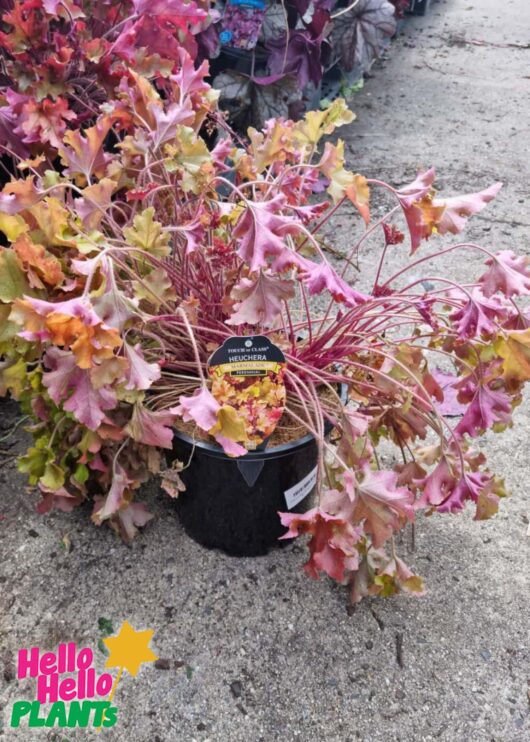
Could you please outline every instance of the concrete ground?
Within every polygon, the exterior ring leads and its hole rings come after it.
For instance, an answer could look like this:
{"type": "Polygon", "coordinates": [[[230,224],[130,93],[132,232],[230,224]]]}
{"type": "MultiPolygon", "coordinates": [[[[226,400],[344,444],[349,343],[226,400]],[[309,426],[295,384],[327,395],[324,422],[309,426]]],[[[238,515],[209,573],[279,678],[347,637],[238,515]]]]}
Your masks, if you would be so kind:
{"type": "MultiPolygon", "coordinates": [[[[129,548],[118,541],[109,529],[92,527],[87,509],[43,518],[35,514],[35,497],[9,462],[0,469],[2,496],[0,507],[0,682],[3,723],[0,739],[41,740],[107,739],[134,742],[268,742],[272,740],[402,742],[520,742],[530,739],[530,589],[528,469],[530,419],[528,402],[517,410],[514,429],[483,442],[494,469],[505,478],[513,493],[494,520],[475,524],[469,515],[435,517],[418,523],[416,551],[407,560],[426,578],[426,597],[365,601],[349,616],[345,592],[326,578],[312,583],[301,571],[306,551],[297,543],[257,559],[235,559],[202,549],[183,534],[169,499],[150,487],[148,500],[157,517],[129,548]],[[117,629],[125,618],[136,628],[154,628],[153,644],[165,670],[145,665],[136,679],[125,675],[116,693],[120,722],[100,736],[89,730],[56,735],[49,730],[13,731],[7,725],[14,700],[35,697],[34,681],[17,682],[10,657],[20,648],[35,645],[52,650],[62,641],[97,647],[100,617],[109,619],[117,629]],[[72,550],[63,548],[66,534],[72,550]]],[[[413,178],[416,168],[433,164],[439,169],[438,185],[445,193],[480,189],[499,179],[506,183],[497,201],[473,221],[468,236],[490,247],[529,253],[530,108],[530,4],[525,0],[447,0],[435,3],[429,17],[412,19],[353,103],[359,119],[345,133],[349,157],[356,170],[400,184],[413,178]]],[[[457,279],[475,275],[482,261],[468,253],[440,263],[440,270],[457,279]]],[[[333,226],[341,249],[347,249],[351,225],[344,217],[333,226]]],[[[4,403],[0,411],[0,426],[12,427],[16,409],[4,403]]],[[[96,650],[99,671],[105,658],[96,650]]]]}

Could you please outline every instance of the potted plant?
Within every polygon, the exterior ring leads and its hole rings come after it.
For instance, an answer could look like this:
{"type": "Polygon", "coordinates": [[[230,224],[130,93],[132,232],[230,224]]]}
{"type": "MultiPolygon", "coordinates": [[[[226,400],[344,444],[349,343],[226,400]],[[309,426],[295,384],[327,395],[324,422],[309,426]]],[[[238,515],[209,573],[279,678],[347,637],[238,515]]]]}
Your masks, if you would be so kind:
{"type": "Polygon", "coordinates": [[[223,486],[219,465],[235,494],[227,517],[233,528],[257,514],[243,502],[266,475],[272,513],[280,509],[275,536],[310,535],[307,572],[315,578],[321,571],[350,586],[352,599],[404,590],[421,594],[423,586],[398,555],[394,538],[420,511],[455,514],[471,502],[477,519],[492,517],[506,491],[471,444],[487,430],[507,427],[530,371],[530,316],[517,300],[530,292],[529,262],[507,250],[496,253],[467,241],[428,251],[427,239],[461,232],[467,220],[496,196],[500,183],[470,195],[445,198],[435,194],[432,168],[400,188],[348,171],[342,142],[327,137],[354,118],[341,99],[299,121],[272,119],[261,132],[250,128],[247,142],[231,134],[216,107],[216,93],[184,53],[176,71],[168,78],[163,98],[145,76],[130,72],[91,128],[65,136],[59,146],[60,168],[51,172],[44,163],[29,165],[25,176],[8,183],[0,194],[0,227],[7,245],[0,251],[1,391],[13,394],[33,420],[34,443],[18,464],[43,494],[38,510],[67,509],[91,499],[95,524],[108,523],[128,539],[151,517],[137,497],[141,483],[162,469],[165,490],[183,504],[201,477],[216,485],[200,495],[205,526],[215,538],[215,500],[223,486]],[[230,338],[270,343],[284,358],[276,392],[258,385],[256,396],[264,400],[268,417],[259,424],[234,403],[230,388],[213,395],[207,361],[230,338]],[[425,269],[438,254],[479,251],[486,265],[474,284],[460,284],[425,269]],[[341,207],[364,228],[339,260],[322,231],[341,207]],[[392,205],[382,217],[370,220],[370,195],[375,188],[388,196],[392,205]],[[394,273],[384,267],[387,255],[410,249],[411,259],[394,273]],[[222,128],[226,136],[209,149],[201,135],[209,126],[222,128]],[[452,397],[458,398],[455,425],[441,414],[452,397]],[[362,291],[355,287],[355,276],[371,268],[374,276],[362,291]],[[316,499],[295,502],[300,477],[316,499]],[[264,450],[256,450],[256,439],[271,433],[272,421],[278,423],[264,450]],[[380,235],[380,252],[365,249],[369,237],[380,235]],[[118,143],[109,151],[103,146],[111,129],[118,143]],[[289,448],[292,472],[277,458],[289,448]]]}

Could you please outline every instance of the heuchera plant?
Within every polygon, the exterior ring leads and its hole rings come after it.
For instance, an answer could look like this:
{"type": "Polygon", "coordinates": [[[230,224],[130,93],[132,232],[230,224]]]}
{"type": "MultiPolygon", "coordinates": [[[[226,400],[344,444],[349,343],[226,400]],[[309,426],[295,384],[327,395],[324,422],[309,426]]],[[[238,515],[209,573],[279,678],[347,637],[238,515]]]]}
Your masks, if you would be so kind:
{"type": "MultiPolygon", "coordinates": [[[[232,125],[245,129],[250,124],[261,128],[265,121],[274,116],[298,117],[321,82],[325,71],[332,68],[345,77],[354,70],[358,80],[382,54],[396,30],[396,8],[387,0],[358,0],[351,2],[344,0],[289,0],[285,3],[268,3],[257,46],[246,58],[249,63],[249,70],[242,70],[240,64],[220,72],[214,79],[213,85],[221,91],[221,104],[230,111],[232,125]]],[[[222,30],[224,25],[221,19],[215,28],[222,30]]]]}
{"type": "MultiPolygon", "coordinates": [[[[506,249],[496,253],[467,241],[426,252],[426,239],[462,232],[468,218],[483,209],[499,190],[500,183],[474,194],[444,198],[434,191],[434,169],[426,170],[400,189],[355,173],[345,167],[343,142],[323,139],[354,118],[341,99],[299,121],[270,120],[262,131],[249,129],[247,143],[231,135],[216,107],[216,92],[205,83],[206,64],[197,69],[184,50],[161,95],[145,75],[129,72],[92,127],[64,134],[57,147],[61,167],[51,172],[44,163],[27,165],[27,175],[8,183],[0,194],[0,228],[7,241],[0,254],[1,388],[15,396],[32,419],[33,444],[18,464],[43,494],[38,510],[69,509],[90,498],[94,524],[108,523],[129,539],[151,517],[136,496],[141,483],[161,468],[161,453],[172,446],[173,426],[181,419],[215,438],[229,456],[245,456],[248,432],[243,424],[211,395],[206,367],[209,354],[232,334],[265,334],[285,352],[286,417],[315,436],[320,454],[316,505],[306,514],[281,513],[289,537],[310,534],[307,572],[315,578],[322,572],[351,588],[352,600],[404,590],[421,594],[422,584],[397,554],[394,538],[418,513],[457,513],[470,503],[478,520],[492,517],[506,491],[472,444],[487,430],[499,431],[510,425],[524,382],[530,378],[530,315],[517,302],[530,292],[529,262],[506,249]],[[484,270],[472,285],[437,277],[434,267],[417,276],[441,254],[482,254],[484,270]],[[322,231],[341,207],[361,230],[336,268],[322,231]],[[370,221],[370,197],[374,188],[387,195],[392,205],[383,217],[370,221]],[[389,253],[410,249],[411,260],[395,273],[385,267],[389,253]],[[351,276],[373,266],[371,289],[358,291],[351,276]],[[222,135],[210,150],[198,132],[217,126],[222,135]],[[454,426],[442,414],[457,398],[461,415],[454,426]],[[365,247],[374,234],[382,237],[379,254],[365,247]],[[335,426],[329,441],[323,433],[326,419],[335,426]],[[112,130],[116,144],[110,151],[103,146],[112,130]]],[[[165,473],[168,490],[176,496],[182,487],[177,468],[165,473]]]]}
{"type": "Polygon", "coordinates": [[[185,48],[194,59],[200,54],[201,37],[211,20],[208,0],[38,0],[4,0],[0,5],[0,152],[25,158],[38,156],[52,164],[65,133],[93,120],[107,97],[113,97],[116,89],[130,66],[162,85],[178,61],[180,49],[185,48]]]}

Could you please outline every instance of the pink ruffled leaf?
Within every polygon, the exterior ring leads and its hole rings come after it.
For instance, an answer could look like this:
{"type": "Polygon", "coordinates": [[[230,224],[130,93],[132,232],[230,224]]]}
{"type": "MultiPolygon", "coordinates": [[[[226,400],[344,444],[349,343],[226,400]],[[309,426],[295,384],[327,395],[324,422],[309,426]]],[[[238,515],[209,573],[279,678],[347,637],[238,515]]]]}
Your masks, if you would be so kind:
{"type": "Polygon", "coordinates": [[[249,203],[248,202],[233,231],[233,235],[239,242],[237,252],[241,259],[246,262],[252,272],[267,266],[267,257],[274,255],[280,255],[287,249],[283,239],[286,234],[295,232],[299,229],[298,224],[294,219],[277,213],[285,204],[285,197],[281,194],[277,194],[274,198],[268,201],[249,203]]]}
{"type": "Polygon", "coordinates": [[[76,419],[91,430],[97,430],[105,417],[105,411],[116,408],[117,402],[116,394],[110,389],[105,388],[95,389],[91,384],[89,371],[78,368],[76,372],[70,377],[70,383],[73,388],[73,394],[64,402],[63,407],[66,411],[72,412],[76,419]]]}
{"type": "Polygon", "coordinates": [[[112,483],[109,491],[106,497],[95,500],[95,507],[92,516],[92,520],[98,525],[107,519],[111,517],[128,503],[125,496],[128,489],[133,484],[134,480],[130,479],[124,468],[116,461],[114,468],[112,483]]]}
{"type": "Polygon", "coordinates": [[[490,297],[498,291],[509,297],[516,295],[530,295],[530,259],[526,256],[518,256],[510,250],[505,250],[498,253],[492,258],[486,259],[486,265],[491,267],[478,279],[485,297],[490,297]]]}
{"type": "Polygon", "coordinates": [[[467,433],[470,437],[477,437],[496,424],[506,425],[511,423],[512,402],[510,396],[502,390],[493,390],[489,384],[478,384],[474,396],[464,415],[456,427],[454,433],[460,437],[467,433]]]}
{"type": "Polygon", "coordinates": [[[332,516],[317,507],[303,514],[291,513],[279,513],[282,524],[289,529],[280,539],[293,538],[303,534],[311,534],[311,539],[308,545],[310,557],[303,569],[313,578],[317,579],[320,572],[324,572],[339,582],[343,582],[346,576],[346,571],[354,571],[358,568],[359,556],[356,545],[360,539],[360,531],[342,518],[332,516]]]}
{"type": "Polygon", "coordinates": [[[345,280],[340,277],[332,266],[328,262],[316,263],[290,250],[285,250],[282,255],[277,256],[272,264],[273,271],[282,272],[293,267],[298,270],[297,277],[307,287],[311,295],[318,294],[325,290],[329,291],[335,300],[353,307],[365,302],[369,298],[352,288],[345,280]]]}
{"type": "Polygon", "coordinates": [[[56,347],[49,347],[44,356],[44,365],[50,370],[43,373],[42,380],[43,384],[46,388],[50,397],[57,406],[66,398],[70,389],[74,383],[77,377],[76,370],[77,368],[75,356],[69,351],[64,351],[56,347]]]}
{"type": "Polygon", "coordinates": [[[225,453],[230,457],[239,457],[244,455],[247,453],[247,449],[243,446],[235,441],[221,434],[216,434],[214,437],[217,442],[223,449],[225,453]]]}
{"type": "Polygon", "coordinates": [[[363,470],[364,474],[362,481],[357,481],[356,490],[357,498],[355,506],[354,516],[357,521],[364,520],[364,531],[371,534],[374,546],[378,549],[391,537],[392,533],[400,529],[406,522],[414,520],[413,496],[408,488],[396,486],[398,475],[392,471],[373,471],[366,465],[363,470]]]}
{"type": "Polygon", "coordinates": [[[193,123],[195,115],[190,99],[186,99],[184,103],[172,103],[165,108],[157,102],[153,102],[148,105],[149,110],[153,118],[155,125],[149,136],[151,142],[155,150],[165,143],[174,140],[177,132],[177,127],[181,125],[189,125],[193,123]]]}
{"type": "Polygon", "coordinates": [[[457,400],[458,391],[455,385],[458,381],[459,377],[453,374],[444,372],[436,368],[431,371],[432,376],[441,389],[443,394],[443,400],[435,403],[436,409],[440,415],[450,417],[463,415],[468,407],[457,400]]]}
{"type": "Polygon", "coordinates": [[[423,479],[416,483],[421,487],[422,491],[421,497],[415,502],[415,509],[419,509],[431,506],[437,506],[446,500],[453,491],[456,485],[458,480],[453,471],[446,456],[443,456],[432,472],[423,479]]]}
{"type": "Polygon", "coordinates": [[[242,324],[259,325],[266,327],[272,327],[281,313],[284,302],[295,297],[294,286],[292,281],[281,279],[273,275],[268,271],[260,271],[256,278],[242,278],[232,291],[232,297],[239,300],[234,307],[235,311],[227,321],[228,325],[238,325],[242,324]]]}
{"type": "Polygon", "coordinates": [[[132,417],[126,428],[126,432],[137,442],[156,447],[160,447],[168,449],[172,449],[173,431],[173,425],[176,415],[168,411],[152,411],[147,409],[141,404],[135,404],[132,417]]]}
{"type": "Polygon", "coordinates": [[[126,374],[126,380],[125,388],[129,390],[137,389],[138,390],[145,390],[150,388],[152,384],[160,378],[161,374],[160,366],[156,363],[150,363],[145,360],[140,344],[135,345],[134,347],[127,343],[124,343],[123,348],[125,356],[129,364],[129,368],[126,374]]]}
{"type": "Polygon", "coordinates": [[[450,233],[455,235],[463,231],[469,217],[482,211],[488,203],[494,199],[502,187],[502,183],[499,182],[480,192],[442,199],[433,199],[433,207],[443,207],[444,209],[441,219],[437,224],[437,232],[442,235],[450,233]]]}
{"type": "Polygon", "coordinates": [[[466,303],[448,316],[455,324],[456,330],[460,338],[474,338],[478,336],[491,336],[497,332],[499,323],[507,316],[506,308],[497,297],[485,298],[479,289],[473,289],[466,303]]]}
{"type": "Polygon", "coordinates": [[[310,295],[319,294],[326,289],[333,297],[337,301],[353,307],[363,303],[369,298],[355,290],[344,280],[340,277],[330,264],[326,263],[315,264],[311,261],[305,260],[303,269],[300,274],[300,279],[308,288],[310,295]]]}
{"type": "Polygon", "coordinates": [[[203,430],[208,431],[216,425],[217,421],[217,416],[220,406],[206,386],[199,388],[191,397],[181,396],[179,405],[170,409],[169,411],[182,417],[185,422],[193,421],[203,430]]]}
{"type": "Polygon", "coordinates": [[[396,194],[401,205],[404,209],[412,207],[415,202],[419,201],[423,198],[431,191],[435,177],[435,169],[431,168],[426,171],[419,172],[414,181],[396,190],[396,194]]]}
{"type": "Polygon", "coordinates": [[[466,472],[455,484],[451,491],[445,498],[436,508],[437,512],[444,513],[454,513],[463,510],[468,501],[477,502],[481,492],[491,483],[492,477],[490,474],[483,472],[466,472]]]}

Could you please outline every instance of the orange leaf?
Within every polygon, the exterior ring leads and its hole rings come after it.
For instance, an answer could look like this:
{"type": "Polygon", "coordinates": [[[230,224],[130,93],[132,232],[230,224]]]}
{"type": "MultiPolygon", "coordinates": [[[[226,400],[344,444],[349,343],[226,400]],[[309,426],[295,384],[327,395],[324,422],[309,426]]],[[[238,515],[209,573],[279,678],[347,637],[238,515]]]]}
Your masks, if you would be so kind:
{"type": "Polygon", "coordinates": [[[530,328],[525,330],[508,332],[504,338],[502,337],[497,340],[494,345],[495,349],[499,356],[504,359],[503,369],[504,377],[509,381],[516,381],[518,382],[530,380],[530,328]]]}
{"type": "Polygon", "coordinates": [[[58,286],[63,282],[64,277],[59,260],[52,255],[48,254],[43,246],[39,244],[35,244],[25,232],[19,236],[13,247],[15,253],[22,268],[27,274],[30,285],[34,288],[44,288],[43,282],[51,286],[58,286]]]}
{"type": "Polygon", "coordinates": [[[86,325],[81,319],[56,312],[52,312],[46,316],[45,325],[51,336],[51,341],[57,346],[70,347],[76,358],[76,363],[80,368],[87,369],[93,367],[95,359],[100,360],[110,358],[113,354],[113,349],[121,345],[121,340],[116,330],[104,328],[100,325],[86,325]]]}
{"type": "Polygon", "coordinates": [[[15,214],[34,205],[41,197],[41,192],[35,187],[33,175],[24,180],[17,180],[7,183],[0,194],[0,210],[9,215],[15,214]]]}
{"type": "Polygon", "coordinates": [[[370,221],[370,211],[369,207],[370,191],[367,180],[365,177],[359,174],[355,174],[353,184],[347,188],[346,193],[347,196],[358,210],[367,226],[370,221]]]}

